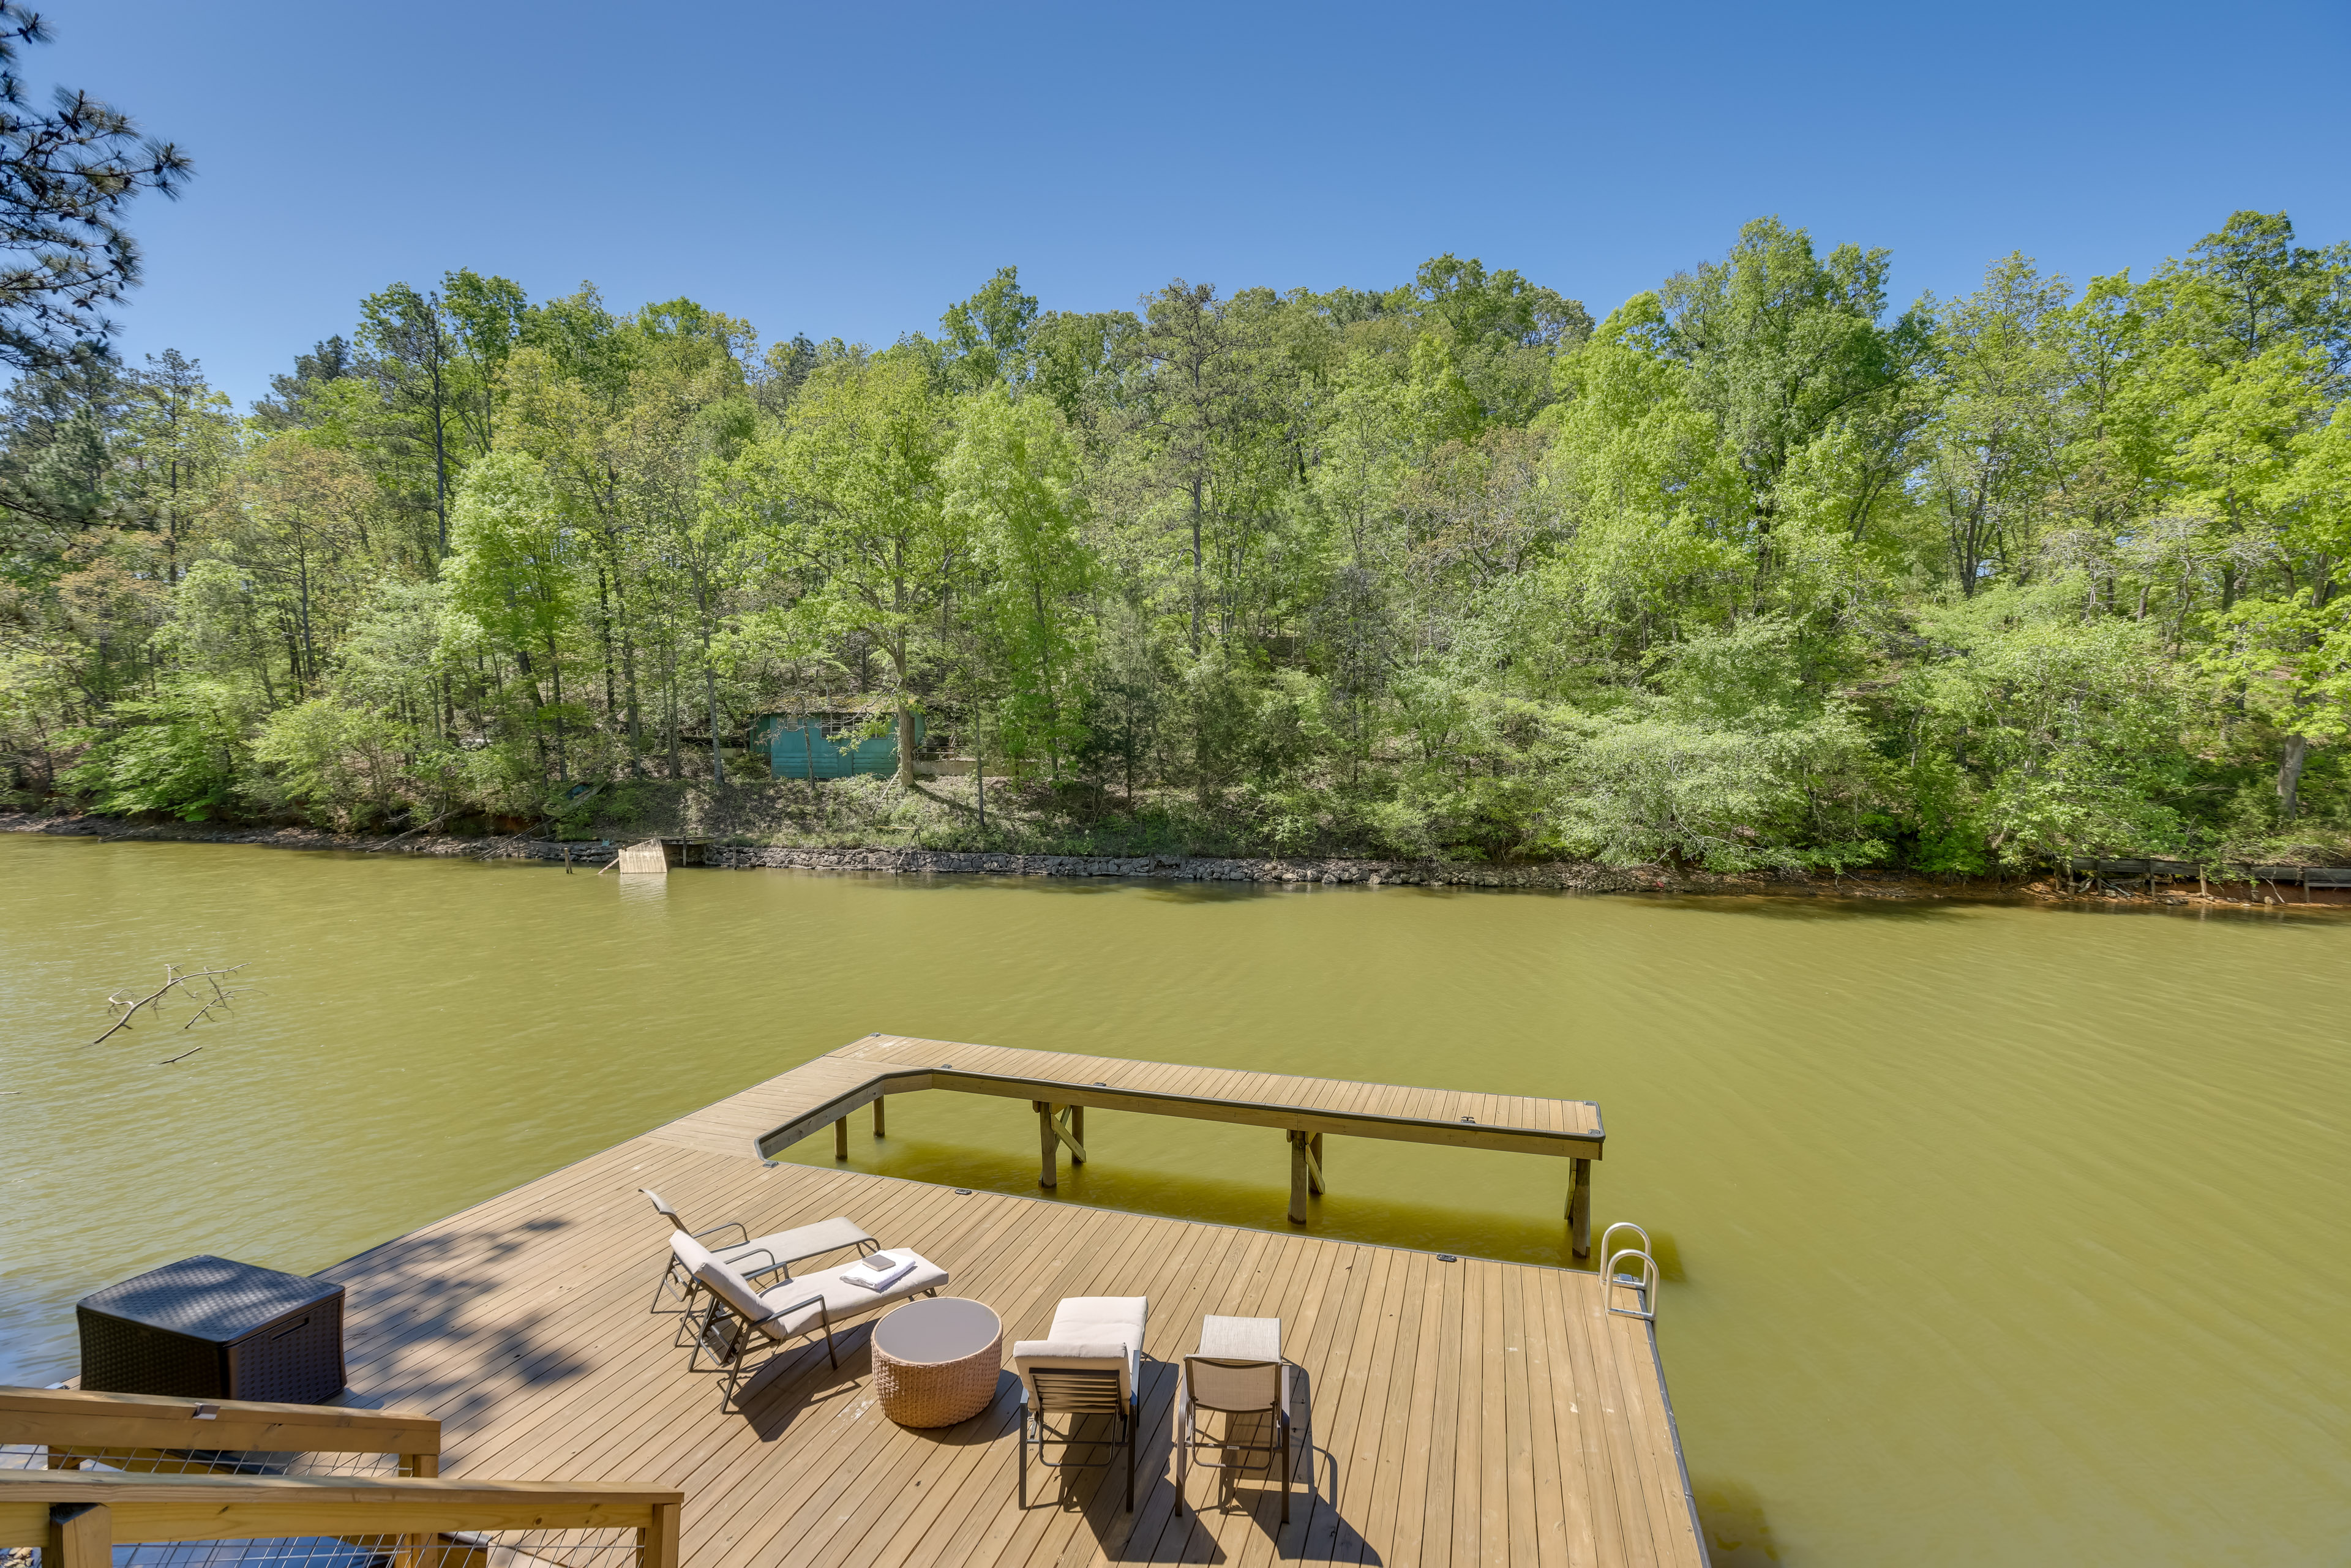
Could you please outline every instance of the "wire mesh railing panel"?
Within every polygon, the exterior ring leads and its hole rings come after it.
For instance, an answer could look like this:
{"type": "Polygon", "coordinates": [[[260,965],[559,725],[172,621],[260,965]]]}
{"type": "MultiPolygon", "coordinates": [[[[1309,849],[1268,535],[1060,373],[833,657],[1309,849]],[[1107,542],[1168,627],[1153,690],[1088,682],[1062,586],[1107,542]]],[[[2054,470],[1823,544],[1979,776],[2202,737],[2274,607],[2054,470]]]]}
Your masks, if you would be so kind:
{"type": "Polygon", "coordinates": [[[0,1469],[95,1469],[154,1474],[272,1475],[330,1475],[366,1479],[392,1478],[399,1474],[399,1457],[388,1454],[235,1451],[222,1450],[113,1448],[12,1444],[0,1446],[0,1469]]]}
{"type": "Polygon", "coordinates": [[[121,1545],[114,1549],[114,1568],[640,1568],[642,1551],[634,1529],[462,1532],[420,1537],[372,1536],[295,1538],[121,1545]]]}
{"type": "MultiPolygon", "coordinates": [[[[343,1538],[320,1536],[117,1544],[112,1552],[114,1568],[642,1568],[642,1549],[634,1528],[600,1530],[464,1531],[424,1536],[356,1535],[343,1538]]],[[[0,1568],[37,1568],[40,1555],[37,1548],[0,1551],[0,1568]]]]}
{"type": "Polygon", "coordinates": [[[347,1542],[331,1537],[118,1544],[113,1550],[113,1568],[386,1568],[398,1544],[364,1537],[347,1542]]]}

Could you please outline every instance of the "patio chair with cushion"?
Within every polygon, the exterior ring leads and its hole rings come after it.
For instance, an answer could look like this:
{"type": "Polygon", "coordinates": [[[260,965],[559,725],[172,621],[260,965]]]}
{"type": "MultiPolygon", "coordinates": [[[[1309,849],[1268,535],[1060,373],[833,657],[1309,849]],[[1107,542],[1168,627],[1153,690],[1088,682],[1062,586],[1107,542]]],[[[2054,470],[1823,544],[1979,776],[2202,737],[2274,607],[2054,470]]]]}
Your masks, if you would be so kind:
{"type": "Polygon", "coordinates": [[[908,1249],[895,1249],[832,1268],[812,1271],[760,1291],[738,1270],[724,1262],[694,1238],[679,1230],[670,1239],[674,1259],[705,1291],[709,1303],[693,1328],[692,1370],[700,1370],[700,1357],[707,1353],[726,1380],[723,1406],[733,1406],[756,1351],[763,1346],[779,1351],[794,1340],[817,1331],[822,1333],[830,1364],[839,1366],[832,1330],[845,1320],[923,1294],[935,1295],[950,1281],[947,1271],[908,1249]],[[877,1291],[856,1282],[855,1274],[885,1257],[906,1260],[904,1270],[877,1291]]]}
{"type": "MultiPolygon", "coordinates": [[[[673,1229],[703,1243],[715,1257],[753,1281],[778,1271],[789,1280],[791,1264],[855,1247],[862,1256],[879,1249],[878,1240],[844,1216],[754,1238],[741,1221],[730,1221],[698,1231],[693,1230],[676,1210],[652,1189],[639,1189],[673,1229]],[[729,1229],[737,1233],[733,1241],[715,1244],[709,1239],[729,1229]]],[[[690,1317],[702,1288],[674,1251],[656,1290],[651,1312],[659,1313],[670,1301],[690,1317]]]]}
{"type": "Polygon", "coordinates": [[[1079,1462],[1066,1458],[1070,1447],[1123,1448],[1126,1459],[1125,1508],[1133,1511],[1141,1356],[1147,1317],[1148,1298],[1081,1297],[1060,1301],[1046,1339],[1017,1342],[1013,1360],[1022,1385],[1019,1499],[1025,1509],[1029,1446],[1035,1443],[1039,1463],[1056,1469],[1102,1469],[1113,1462],[1112,1458],[1079,1462]],[[1093,1412],[1113,1416],[1112,1435],[1102,1438],[1075,1437],[1076,1421],[1093,1412]],[[1066,1427],[1056,1432],[1047,1419],[1049,1413],[1071,1416],[1066,1427]],[[1060,1445],[1064,1459],[1053,1462],[1044,1456],[1048,1441],[1060,1445]]]}
{"type": "Polygon", "coordinates": [[[1293,1440],[1302,1437],[1310,1493],[1313,1485],[1311,1406],[1305,1409],[1302,1425],[1295,1414],[1302,1372],[1280,1356],[1280,1320],[1206,1316],[1198,1351],[1184,1359],[1175,1413],[1177,1516],[1182,1515],[1188,1465],[1238,1474],[1270,1474],[1278,1459],[1281,1482],[1281,1522],[1289,1521],[1293,1440]],[[1250,1417],[1262,1418],[1270,1428],[1270,1442],[1248,1441],[1236,1425],[1250,1417]],[[1222,1414],[1225,1431],[1213,1438],[1201,1431],[1202,1413],[1222,1414]]]}

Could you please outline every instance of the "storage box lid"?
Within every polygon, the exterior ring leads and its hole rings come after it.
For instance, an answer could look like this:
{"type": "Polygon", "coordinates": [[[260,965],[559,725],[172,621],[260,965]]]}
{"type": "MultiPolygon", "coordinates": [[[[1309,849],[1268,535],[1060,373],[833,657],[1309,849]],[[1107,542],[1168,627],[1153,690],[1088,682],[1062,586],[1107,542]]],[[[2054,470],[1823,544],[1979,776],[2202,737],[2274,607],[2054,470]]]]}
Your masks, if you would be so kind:
{"type": "Polygon", "coordinates": [[[250,1265],[210,1255],[201,1255],[175,1262],[107,1287],[82,1299],[78,1307],[120,1320],[217,1343],[232,1342],[308,1305],[343,1293],[340,1284],[250,1265]]]}

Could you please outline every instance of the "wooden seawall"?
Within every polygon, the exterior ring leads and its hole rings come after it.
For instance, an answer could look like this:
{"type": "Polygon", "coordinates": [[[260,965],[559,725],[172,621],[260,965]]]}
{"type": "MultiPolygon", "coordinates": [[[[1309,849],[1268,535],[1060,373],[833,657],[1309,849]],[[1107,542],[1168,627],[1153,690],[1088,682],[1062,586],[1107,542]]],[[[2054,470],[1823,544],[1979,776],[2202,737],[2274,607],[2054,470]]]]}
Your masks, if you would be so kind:
{"type": "Polygon", "coordinates": [[[683,1561],[709,1568],[961,1564],[1023,1568],[1123,1562],[1701,1565],[1705,1561],[1650,1322],[1608,1312],[1595,1274],[1319,1239],[1304,1234],[1189,1223],[763,1159],[794,1128],[819,1131],[918,1071],[942,1088],[1035,1098],[1042,1123],[1071,1130],[1056,1105],[1149,1110],[1132,1096],[1216,1101],[1293,1136],[1400,1134],[1595,1158],[1602,1135],[1596,1110],[1581,1102],[1535,1101],[1019,1051],[873,1036],[323,1271],[349,1287],[350,1400],[428,1413],[444,1423],[443,1474],[654,1481],[684,1490],[683,1561]],[[898,1428],[872,1402],[864,1325],[846,1333],[837,1371],[818,1343],[782,1357],[747,1388],[742,1412],[722,1412],[717,1386],[671,1343],[676,1319],[650,1313],[667,1235],[637,1189],[654,1186],[698,1227],[740,1218],[756,1234],[842,1215],[950,1270],[953,1293],[986,1301],[1004,1319],[1006,1340],[1040,1336],[1062,1296],[1144,1294],[1151,1301],[1136,1511],[1088,1471],[1015,1504],[1017,1380],[1006,1371],[992,1406],[959,1427],[927,1432],[898,1428]],[[1199,1477],[1178,1518],[1167,1445],[1177,1367],[1207,1313],[1281,1317],[1286,1354],[1307,1371],[1318,1448],[1311,1500],[1301,1482],[1286,1528],[1271,1485],[1243,1481],[1223,1499],[1199,1477]],[[1332,1117],[1302,1130],[1279,1118],[1332,1117]]]}

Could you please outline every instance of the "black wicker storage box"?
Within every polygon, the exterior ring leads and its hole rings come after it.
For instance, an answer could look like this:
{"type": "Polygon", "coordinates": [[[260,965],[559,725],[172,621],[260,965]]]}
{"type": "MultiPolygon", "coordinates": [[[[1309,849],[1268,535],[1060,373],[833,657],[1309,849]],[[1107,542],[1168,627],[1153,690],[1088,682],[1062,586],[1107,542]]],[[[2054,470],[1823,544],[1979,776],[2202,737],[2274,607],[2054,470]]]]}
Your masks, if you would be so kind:
{"type": "Polygon", "coordinates": [[[292,1403],[319,1403],[345,1387],[342,1324],[344,1286],[210,1256],[196,1256],[114,1284],[84,1298],[77,1305],[84,1390],[292,1403]]]}

